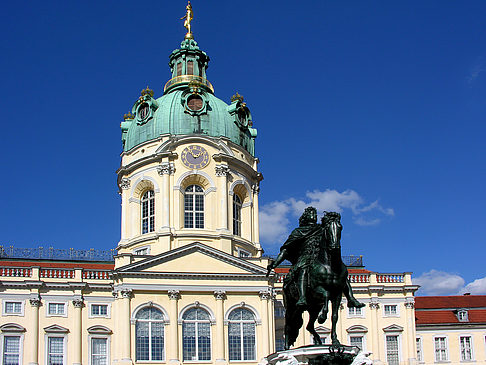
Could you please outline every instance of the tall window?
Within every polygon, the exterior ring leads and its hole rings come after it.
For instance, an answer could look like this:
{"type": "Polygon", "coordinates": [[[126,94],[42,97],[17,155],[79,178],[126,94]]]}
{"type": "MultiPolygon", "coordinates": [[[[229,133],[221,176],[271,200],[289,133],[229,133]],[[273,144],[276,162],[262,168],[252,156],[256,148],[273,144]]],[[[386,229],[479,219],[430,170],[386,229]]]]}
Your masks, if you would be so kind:
{"type": "Polygon", "coordinates": [[[436,337],[434,341],[435,343],[435,360],[436,362],[443,361],[447,361],[447,345],[446,338],[444,337],[436,337]]]}
{"type": "Polygon", "coordinates": [[[211,360],[211,347],[210,324],[210,320],[209,313],[205,310],[201,308],[193,308],[186,311],[183,316],[183,361],[207,361],[211,360]]]}
{"type": "Polygon", "coordinates": [[[398,313],[397,305],[384,305],[384,312],[385,316],[396,316],[398,313]]]}
{"type": "Polygon", "coordinates": [[[154,307],[147,307],[138,311],[136,315],[136,361],[155,361],[164,360],[164,318],[162,312],[158,309],[154,307]]]}
{"type": "Polygon", "coordinates": [[[186,188],[184,196],[184,228],[204,228],[204,194],[203,190],[200,186],[196,185],[191,185],[186,188]]]}
{"type": "Polygon", "coordinates": [[[186,74],[189,75],[193,75],[194,73],[194,62],[192,60],[188,60],[190,61],[187,61],[187,70],[186,74]]]}
{"type": "Polygon", "coordinates": [[[352,346],[355,346],[359,348],[361,350],[363,350],[363,336],[350,336],[349,338],[351,347],[352,346]]]}
{"type": "Polygon", "coordinates": [[[2,364],[11,365],[16,365],[20,364],[20,336],[4,336],[3,347],[3,360],[2,364]]]}
{"type": "Polygon", "coordinates": [[[96,365],[108,365],[108,348],[107,343],[108,341],[106,337],[101,338],[93,337],[91,340],[91,363],[89,364],[96,365]]]}
{"type": "Polygon", "coordinates": [[[148,190],[143,194],[142,199],[142,232],[143,234],[151,232],[154,232],[155,228],[155,199],[153,190],[148,190]]]}
{"type": "Polygon", "coordinates": [[[473,359],[472,354],[472,344],[471,337],[467,336],[461,336],[460,339],[461,359],[461,361],[470,361],[473,359]]]}
{"type": "Polygon", "coordinates": [[[241,226],[242,220],[241,218],[242,202],[239,196],[235,194],[233,196],[233,234],[241,236],[241,226]]]}
{"type": "Polygon", "coordinates": [[[422,340],[420,337],[417,337],[416,340],[417,359],[418,362],[422,362],[423,360],[422,340]]]}
{"type": "Polygon", "coordinates": [[[64,344],[64,337],[48,337],[47,352],[47,361],[48,365],[65,365],[64,344]]]}
{"type": "Polygon", "coordinates": [[[243,308],[237,308],[230,313],[228,318],[229,322],[228,332],[229,336],[228,340],[229,348],[229,357],[230,361],[239,360],[250,361],[256,359],[255,342],[255,318],[252,312],[243,308]]]}
{"type": "Polygon", "coordinates": [[[387,359],[388,365],[399,365],[399,352],[398,335],[387,335],[386,338],[386,343],[387,359]]]}

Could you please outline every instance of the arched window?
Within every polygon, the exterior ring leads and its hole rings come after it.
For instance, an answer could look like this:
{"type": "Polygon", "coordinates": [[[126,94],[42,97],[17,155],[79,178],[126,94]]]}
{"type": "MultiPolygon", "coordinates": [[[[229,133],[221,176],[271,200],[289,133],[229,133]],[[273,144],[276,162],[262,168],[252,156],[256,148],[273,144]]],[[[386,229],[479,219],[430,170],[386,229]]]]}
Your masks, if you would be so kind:
{"type": "Polygon", "coordinates": [[[155,199],[153,190],[148,190],[143,194],[142,199],[142,210],[141,214],[142,218],[142,234],[148,233],[150,232],[154,232],[155,228],[155,199]]]}
{"type": "Polygon", "coordinates": [[[242,202],[240,198],[237,194],[233,194],[233,234],[241,236],[241,225],[242,221],[241,216],[242,202]]]}
{"type": "Polygon", "coordinates": [[[255,318],[252,312],[243,308],[236,308],[228,315],[229,323],[228,333],[229,357],[230,361],[235,361],[240,360],[248,361],[256,359],[255,340],[255,318]]]}
{"type": "Polygon", "coordinates": [[[211,347],[210,324],[210,320],[209,313],[205,310],[201,308],[193,308],[186,311],[183,316],[183,361],[207,361],[211,360],[211,347]]]}
{"type": "Polygon", "coordinates": [[[164,360],[164,322],[163,313],[158,309],[154,307],[145,307],[138,311],[136,315],[136,361],[153,361],[164,360]]]}
{"type": "Polygon", "coordinates": [[[195,185],[190,185],[185,189],[184,200],[184,228],[204,228],[204,193],[202,187],[195,185]]]}

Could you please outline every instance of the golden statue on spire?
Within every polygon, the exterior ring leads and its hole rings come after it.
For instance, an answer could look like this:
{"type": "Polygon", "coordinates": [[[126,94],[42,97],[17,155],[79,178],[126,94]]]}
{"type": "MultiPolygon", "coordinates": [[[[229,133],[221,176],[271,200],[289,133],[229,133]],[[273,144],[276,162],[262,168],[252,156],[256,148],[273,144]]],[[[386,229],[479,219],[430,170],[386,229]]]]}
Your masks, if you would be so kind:
{"type": "Polygon", "coordinates": [[[190,1],[188,1],[188,5],[186,7],[186,14],[185,16],[181,18],[181,20],[184,19],[184,26],[188,31],[185,37],[185,39],[193,39],[193,35],[191,29],[191,24],[190,24],[193,19],[193,12],[192,7],[190,1]]]}

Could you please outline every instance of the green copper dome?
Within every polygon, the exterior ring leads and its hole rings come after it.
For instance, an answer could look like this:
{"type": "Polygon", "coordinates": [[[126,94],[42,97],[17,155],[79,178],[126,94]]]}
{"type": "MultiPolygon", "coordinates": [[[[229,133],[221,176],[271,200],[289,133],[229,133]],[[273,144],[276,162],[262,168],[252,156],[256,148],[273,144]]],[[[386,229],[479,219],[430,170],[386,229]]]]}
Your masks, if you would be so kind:
{"type": "Polygon", "coordinates": [[[183,135],[198,134],[216,137],[226,137],[247,150],[250,154],[254,155],[254,141],[258,132],[252,126],[251,113],[240,95],[233,96],[229,105],[214,96],[212,86],[206,78],[206,71],[209,59],[205,52],[201,51],[193,39],[185,39],[181,44],[180,48],[172,52],[169,63],[172,73],[172,77],[165,86],[164,95],[154,100],[153,91],[148,88],[142,91],[141,95],[134,105],[131,113],[125,115],[125,121],[121,123],[124,151],[128,151],[145,142],[157,138],[163,134],[183,135]]]}

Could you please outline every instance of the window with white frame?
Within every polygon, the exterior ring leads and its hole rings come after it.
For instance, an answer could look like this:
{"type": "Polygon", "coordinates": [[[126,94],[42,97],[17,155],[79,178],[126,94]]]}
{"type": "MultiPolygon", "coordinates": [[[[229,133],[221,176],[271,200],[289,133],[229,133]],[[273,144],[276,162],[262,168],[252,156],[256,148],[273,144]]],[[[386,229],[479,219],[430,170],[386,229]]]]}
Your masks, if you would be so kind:
{"type": "Polygon", "coordinates": [[[416,340],[416,345],[417,357],[417,361],[422,362],[423,362],[423,354],[422,343],[422,339],[421,337],[417,337],[416,340]]]}
{"type": "Polygon", "coordinates": [[[435,337],[434,339],[435,357],[435,361],[437,362],[446,361],[448,360],[447,351],[448,353],[447,346],[447,338],[445,337],[435,337]]]}
{"type": "Polygon", "coordinates": [[[149,253],[149,247],[143,247],[141,248],[135,249],[134,252],[135,255],[148,255],[149,253]]]}
{"type": "Polygon", "coordinates": [[[21,335],[5,335],[3,337],[2,360],[2,364],[9,365],[21,365],[21,335]]]}
{"type": "Polygon", "coordinates": [[[361,317],[363,314],[362,308],[350,307],[348,307],[348,316],[351,317],[361,317]]]}
{"type": "Polygon", "coordinates": [[[160,361],[164,360],[164,317],[162,311],[152,306],[139,309],[136,315],[136,361],[160,361]]]}
{"type": "Polygon", "coordinates": [[[48,315],[53,316],[62,316],[66,314],[66,303],[55,303],[51,302],[47,304],[48,315]]]}
{"type": "Polygon", "coordinates": [[[236,194],[234,194],[233,197],[233,234],[236,235],[241,236],[241,227],[242,221],[241,217],[242,205],[242,201],[240,197],[236,194]]]}
{"type": "Polygon", "coordinates": [[[19,301],[4,301],[4,314],[9,315],[22,315],[23,313],[23,302],[19,301]]]}
{"type": "Polygon", "coordinates": [[[154,232],[155,228],[155,198],[153,190],[148,190],[142,195],[141,206],[142,211],[141,213],[142,219],[141,224],[142,222],[142,234],[148,233],[150,232],[154,232]]]}
{"type": "Polygon", "coordinates": [[[243,258],[247,258],[251,257],[251,253],[247,251],[240,248],[237,249],[238,255],[238,257],[243,258]]]}
{"type": "Polygon", "coordinates": [[[90,344],[91,348],[90,365],[108,365],[108,337],[91,337],[90,344]]]}
{"type": "Polygon", "coordinates": [[[230,361],[239,361],[237,360],[249,361],[256,360],[256,351],[255,346],[256,342],[255,329],[255,318],[252,312],[243,308],[236,308],[228,316],[229,323],[228,324],[228,335],[229,357],[230,361]]]}
{"type": "Polygon", "coordinates": [[[472,340],[470,336],[462,336],[461,335],[460,340],[461,361],[469,361],[473,360],[472,344],[472,340]]]}
{"type": "Polygon", "coordinates": [[[66,360],[65,353],[64,341],[64,337],[54,336],[49,336],[47,339],[47,365],[64,365],[66,360]]]}
{"type": "Polygon", "coordinates": [[[90,305],[91,309],[90,313],[92,317],[107,317],[108,315],[108,304],[92,304],[90,305]]]}
{"type": "Polygon", "coordinates": [[[468,320],[468,314],[467,310],[461,310],[457,312],[457,316],[459,321],[462,322],[467,322],[468,320]]]}
{"type": "Polygon", "coordinates": [[[356,346],[357,347],[361,350],[363,350],[363,336],[359,336],[351,335],[353,336],[349,336],[350,345],[352,346],[356,346]]]}
{"type": "Polygon", "coordinates": [[[190,185],[185,189],[184,198],[184,228],[204,228],[204,192],[201,186],[195,185],[190,185]]]}
{"type": "Polygon", "coordinates": [[[397,335],[386,335],[386,354],[388,365],[399,365],[399,336],[397,335]]]}
{"type": "Polygon", "coordinates": [[[397,316],[398,314],[398,306],[395,304],[385,304],[384,307],[384,315],[387,316],[397,316]]]}
{"type": "Polygon", "coordinates": [[[192,308],[183,313],[183,326],[182,330],[183,334],[183,361],[207,361],[211,360],[211,346],[210,323],[210,317],[208,312],[201,308],[192,308]]]}

